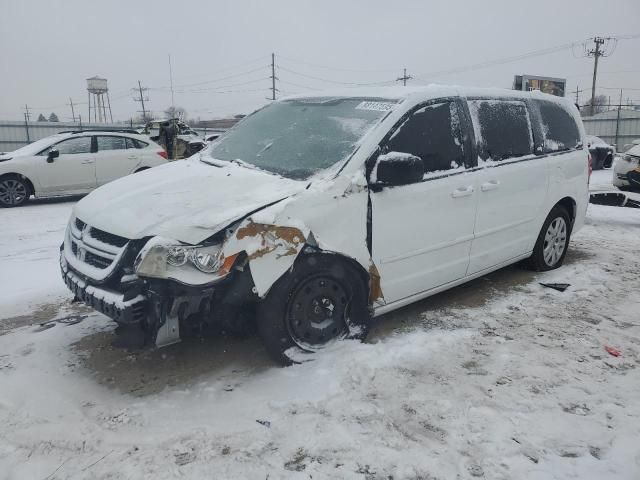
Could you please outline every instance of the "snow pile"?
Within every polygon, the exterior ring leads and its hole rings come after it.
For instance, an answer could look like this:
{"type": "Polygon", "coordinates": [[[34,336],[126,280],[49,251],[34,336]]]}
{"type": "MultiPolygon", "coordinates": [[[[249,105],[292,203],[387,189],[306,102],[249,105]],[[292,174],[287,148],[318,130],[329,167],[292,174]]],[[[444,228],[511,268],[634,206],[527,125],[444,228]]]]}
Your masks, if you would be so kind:
{"type": "MultiPolygon", "coordinates": [[[[82,323],[16,327],[0,337],[0,478],[14,479],[75,478],[333,478],[362,479],[461,478],[511,479],[530,478],[631,479],[640,477],[640,346],[639,299],[629,293],[640,289],[639,261],[634,254],[640,246],[640,214],[637,210],[590,205],[586,226],[574,237],[564,268],[539,275],[511,267],[378,319],[368,343],[338,342],[289,369],[273,366],[257,339],[234,340],[217,338],[186,342],[161,351],[130,353],[109,348],[111,324],[100,314],[91,314],[82,323]],[[572,283],[563,293],[541,287],[538,282],[572,283]],[[617,348],[622,354],[616,358],[605,351],[606,345],[617,348]]],[[[12,264],[13,258],[41,245],[39,237],[20,242],[6,242],[0,269],[12,264]]],[[[47,278],[39,276],[43,296],[56,295],[47,278]]],[[[51,317],[65,317],[76,310],[62,303],[51,317]]],[[[46,272],[49,260],[45,254],[35,263],[46,272]]],[[[10,322],[4,303],[0,322],[10,322]]],[[[16,216],[7,226],[23,225],[16,216]]],[[[67,218],[57,227],[60,238],[67,218]]],[[[39,207],[44,219],[51,209],[39,207]]],[[[16,277],[23,285],[33,278],[16,277]]]]}

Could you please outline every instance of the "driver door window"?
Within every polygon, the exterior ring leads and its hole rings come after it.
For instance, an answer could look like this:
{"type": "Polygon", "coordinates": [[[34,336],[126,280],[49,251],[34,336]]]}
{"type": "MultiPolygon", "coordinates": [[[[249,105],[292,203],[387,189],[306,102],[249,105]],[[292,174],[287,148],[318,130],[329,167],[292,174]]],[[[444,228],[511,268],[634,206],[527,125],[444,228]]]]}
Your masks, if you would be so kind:
{"type": "Polygon", "coordinates": [[[91,152],[91,137],[87,136],[82,137],[78,137],[65,140],[51,146],[38,155],[47,156],[51,150],[59,150],[60,155],[79,154],[86,154],[91,152]]]}
{"type": "Polygon", "coordinates": [[[409,117],[390,138],[385,149],[389,152],[396,152],[407,153],[421,158],[424,164],[426,175],[437,172],[441,172],[462,167],[464,163],[464,152],[457,105],[453,102],[444,102],[430,105],[420,108],[409,117]]]}

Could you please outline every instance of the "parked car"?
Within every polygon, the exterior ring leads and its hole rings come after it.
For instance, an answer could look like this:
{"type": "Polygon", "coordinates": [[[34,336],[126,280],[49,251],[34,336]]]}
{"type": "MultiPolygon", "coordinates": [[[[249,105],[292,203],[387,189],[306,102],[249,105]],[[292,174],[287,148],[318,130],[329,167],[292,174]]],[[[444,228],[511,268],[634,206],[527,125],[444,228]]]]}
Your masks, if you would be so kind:
{"type": "Polygon", "coordinates": [[[189,157],[206,147],[206,143],[195,130],[191,129],[187,124],[177,118],[169,119],[154,120],[147,123],[142,133],[147,134],[151,140],[155,141],[168,151],[170,159],[180,159],[189,157]],[[175,136],[173,142],[173,152],[169,151],[166,144],[167,140],[163,133],[163,128],[167,128],[171,123],[175,136]]]}
{"type": "Polygon", "coordinates": [[[630,142],[632,143],[628,143],[623,146],[622,152],[626,152],[630,149],[634,147],[636,145],[640,145],[640,139],[635,139],[630,142]]]}
{"type": "Polygon", "coordinates": [[[60,133],[34,142],[15,151],[0,155],[0,207],[14,207],[22,205],[28,201],[31,196],[42,197],[85,194],[96,188],[120,177],[166,163],[166,153],[160,146],[146,138],[136,134],[111,131],[78,131],[60,133]]]}
{"type": "Polygon", "coordinates": [[[615,153],[615,150],[613,146],[606,143],[605,141],[598,137],[593,135],[587,135],[587,139],[588,147],[592,157],[593,170],[600,170],[604,168],[609,168],[612,166],[615,153]]]}
{"type": "Polygon", "coordinates": [[[635,145],[623,154],[617,156],[615,162],[614,161],[612,184],[622,190],[631,190],[640,192],[640,185],[635,182],[631,184],[628,177],[629,172],[640,170],[640,145],[635,145]]]}
{"type": "Polygon", "coordinates": [[[237,325],[254,314],[259,333],[272,357],[285,364],[302,360],[304,353],[317,351],[336,339],[365,337],[372,315],[383,314],[521,260],[539,272],[562,266],[571,234],[583,225],[588,201],[589,156],[579,112],[565,99],[536,92],[431,86],[420,88],[388,88],[300,96],[276,101],[247,117],[197,156],[116,181],[91,193],[75,206],[59,256],[64,280],[76,297],[115,320],[134,339],[161,346],[180,341],[180,336],[214,322],[237,325]]]}

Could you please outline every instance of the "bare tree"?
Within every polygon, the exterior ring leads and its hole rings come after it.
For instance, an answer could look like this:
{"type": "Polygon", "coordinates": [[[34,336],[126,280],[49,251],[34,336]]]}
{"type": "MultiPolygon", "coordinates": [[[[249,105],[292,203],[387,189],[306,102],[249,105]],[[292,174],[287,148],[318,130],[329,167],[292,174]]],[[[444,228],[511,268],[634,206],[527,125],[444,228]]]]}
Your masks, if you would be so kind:
{"type": "Polygon", "coordinates": [[[181,107],[175,107],[171,106],[164,110],[165,115],[169,118],[178,118],[184,121],[185,121],[187,117],[187,113],[185,109],[181,107]]]}

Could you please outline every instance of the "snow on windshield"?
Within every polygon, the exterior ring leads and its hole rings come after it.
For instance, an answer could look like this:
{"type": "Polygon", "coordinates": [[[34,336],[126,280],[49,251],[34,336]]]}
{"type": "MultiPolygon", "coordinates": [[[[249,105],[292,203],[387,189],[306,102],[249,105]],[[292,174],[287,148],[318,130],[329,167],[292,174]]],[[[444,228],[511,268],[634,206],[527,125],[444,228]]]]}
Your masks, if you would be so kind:
{"type": "Polygon", "coordinates": [[[354,152],[362,138],[392,109],[396,101],[364,98],[314,98],[287,100],[273,103],[249,116],[211,147],[209,154],[213,159],[231,161],[239,160],[265,170],[295,179],[304,179],[347,158],[354,152]]]}

